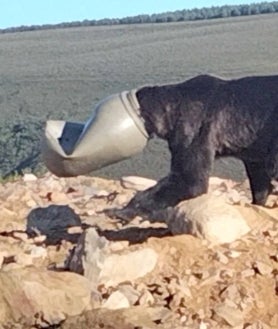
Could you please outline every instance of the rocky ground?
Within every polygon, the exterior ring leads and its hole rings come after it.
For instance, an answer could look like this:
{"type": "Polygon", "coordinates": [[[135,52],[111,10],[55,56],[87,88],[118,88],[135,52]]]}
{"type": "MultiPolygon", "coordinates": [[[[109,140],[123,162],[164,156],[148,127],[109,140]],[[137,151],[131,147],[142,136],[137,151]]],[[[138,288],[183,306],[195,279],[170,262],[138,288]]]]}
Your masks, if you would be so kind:
{"type": "Polygon", "coordinates": [[[176,207],[156,214],[146,222],[137,217],[127,225],[107,218],[103,212],[105,208],[122,206],[139,190],[151,185],[153,181],[131,177],[116,181],[90,177],[59,179],[49,174],[39,178],[31,174],[27,174],[13,182],[7,182],[0,185],[1,210],[0,237],[0,328],[115,328],[119,329],[144,328],[194,328],[198,329],[223,328],[253,329],[258,328],[278,328],[278,196],[272,194],[266,207],[250,206],[250,192],[246,183],[239,184],[233,181],[211,178],[209,193],[199,198],[183,202],[176,207]]]}

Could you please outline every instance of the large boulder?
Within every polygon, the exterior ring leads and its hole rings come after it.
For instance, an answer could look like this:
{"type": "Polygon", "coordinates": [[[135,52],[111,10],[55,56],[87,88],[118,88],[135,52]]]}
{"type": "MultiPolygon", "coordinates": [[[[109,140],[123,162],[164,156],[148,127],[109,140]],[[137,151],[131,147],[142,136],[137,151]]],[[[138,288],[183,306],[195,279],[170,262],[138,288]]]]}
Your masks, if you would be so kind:
{"type": "Polygon", "coordinates": [[[185,233],[192,234],[201,238],[204,238],[213,244],[230,243],[248,233],[250,229],[244,217],[236,207],[228,203],[223,196],[217,196],[211,193],[202,195],[202,196],[181,202],[170,214],[167,219],[167,223],[170,229],[173,234],[180,234],[185,233]]]}
{"type": "Polygon", "coordinates": [[[91,309],[91,294],[89,281],[85,278],[74,273],[61,273],[29,267],[30,268],[19,269],[5,272],[0,270],[0,324],[5,325],[11,329],[13,323],[20,323],[26,326],[36,325],[39,327],[48,327],[52,325],[57,325],[63,321],[69,316],[74,316],[79,315],[83,312],[91,309]]]}

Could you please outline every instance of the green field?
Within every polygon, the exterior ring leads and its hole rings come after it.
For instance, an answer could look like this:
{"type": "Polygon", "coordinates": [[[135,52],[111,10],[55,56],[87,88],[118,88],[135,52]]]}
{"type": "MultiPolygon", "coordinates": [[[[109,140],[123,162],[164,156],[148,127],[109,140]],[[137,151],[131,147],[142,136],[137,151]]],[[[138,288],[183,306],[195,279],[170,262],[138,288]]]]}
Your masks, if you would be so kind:
{"type": "MultiPolygon", "coordinates": [[[[158,24],[86,27],[4,34],[0,34],[0,151],[1,163],[0,174],[4,175],[16,168],[31,165],[36,168],[39,139],[42,133],[41,127],[46,119],[86,120],[90,115],[91,109],[97,101],[113,93],[147,84],[160,84],[180,81],[202,73],[208,73],[228,78],[250,75],[261,75],[278,74],[278,14],[250,16],[202,21],[158,24]]],[[[151,143],[146,151],[130,160],[106,168],[100,173],[112,177],[118,177],[122,175],[137,174],[157,178],[166,173],[169,166],[169,155],[165,144],[156,140],[151,143]]],[[[218,175],[232,173],[238,177],[241,173],[242,169],[232,162],[226,165],[227,159],[217,168],[218,175]]]]}

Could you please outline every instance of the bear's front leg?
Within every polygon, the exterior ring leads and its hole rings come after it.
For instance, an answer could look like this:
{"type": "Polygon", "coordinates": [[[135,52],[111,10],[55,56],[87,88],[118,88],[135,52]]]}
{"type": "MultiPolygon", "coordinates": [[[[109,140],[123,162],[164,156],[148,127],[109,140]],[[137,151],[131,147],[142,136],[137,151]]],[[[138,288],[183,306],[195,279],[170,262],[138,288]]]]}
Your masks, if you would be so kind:
{"type": "Polygon", "coordinates": [[[120,209],[108,209],[105,211],[108,216],[121,219],[124,221],[129,221],[136,216],[140,216],[147,219],[153,212],[173,206],[183,200],[195,197],[207,192],[209,176],[213,159],[213,152],[203,144],[196,149],[192,147],[188,149],[182,147],[176,152],[172,153],[171,170],[170,174],[161,180],[154,186],[144,191],[138,192],[124,208],[120,209]]]}
{"type": "Polygon", "coordinates": [[[151,215],[153,211],[165,208],[173,203],[170,201],[176,199],[175,195],[177,192],[176,183],[176,179],[170,175],[161,180],[154,186],[146,190],[138,192],[136,194],[125,207],[120,209],[114,208],[105,210],[105,212],[109,217],[116,218],[120,219],[127,222],[138,216],[145,218],[151,215]]]}

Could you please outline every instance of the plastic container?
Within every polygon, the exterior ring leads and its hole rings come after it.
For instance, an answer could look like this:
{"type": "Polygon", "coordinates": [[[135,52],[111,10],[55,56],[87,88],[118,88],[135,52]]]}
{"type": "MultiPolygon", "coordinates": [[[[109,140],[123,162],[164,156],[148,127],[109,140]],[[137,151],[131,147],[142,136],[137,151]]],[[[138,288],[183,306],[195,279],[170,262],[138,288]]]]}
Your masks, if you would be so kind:
{"type": "Polygon", "coordinates": [[[85,123],[72,122],[68,121],[47,121],[44,135],[42,139],[42,157],[48,169],[56,175],[61,177],[74,176],[85,174],[113,163],[126,159],[137,153],[141,152],[146,145],[148,140],[148,135],[145,129],[143,120],[140,116],[139,105],[136,96],[136,90],[132,90],[110,96],[97,104],[93,111],[91,118],[85,123]]]}

